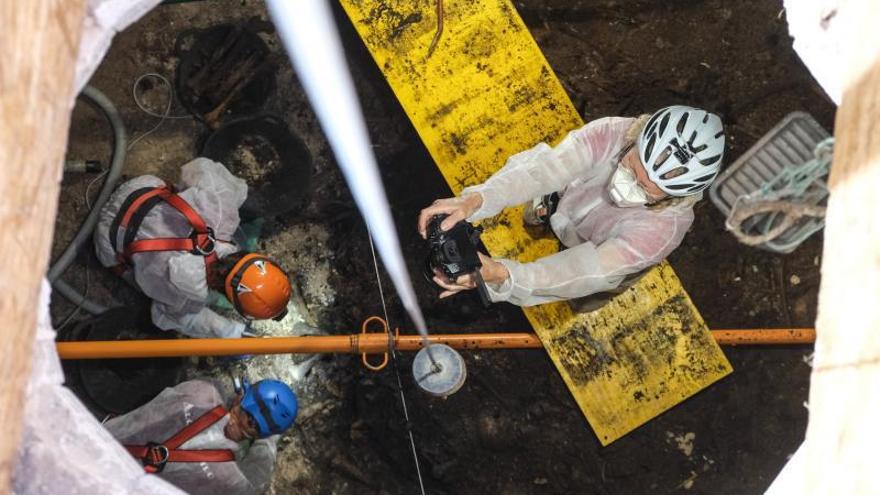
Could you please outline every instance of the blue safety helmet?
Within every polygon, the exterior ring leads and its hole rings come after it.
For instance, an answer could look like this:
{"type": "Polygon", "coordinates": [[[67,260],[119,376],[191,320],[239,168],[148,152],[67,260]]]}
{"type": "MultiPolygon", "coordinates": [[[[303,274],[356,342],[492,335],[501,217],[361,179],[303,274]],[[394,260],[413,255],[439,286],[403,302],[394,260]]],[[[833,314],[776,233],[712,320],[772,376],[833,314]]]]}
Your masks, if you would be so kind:
{"type": "Polygon", "coordinates": [[[259,437],[263,438],[282,433],[294,424],[297,413],[298,405],[296,395],[286,383],[272,379],[264,379],[252,385],[246,381],[242,384],[243,396],[240,404],[241,408],[251,416],[256,424],[259,437]]]}

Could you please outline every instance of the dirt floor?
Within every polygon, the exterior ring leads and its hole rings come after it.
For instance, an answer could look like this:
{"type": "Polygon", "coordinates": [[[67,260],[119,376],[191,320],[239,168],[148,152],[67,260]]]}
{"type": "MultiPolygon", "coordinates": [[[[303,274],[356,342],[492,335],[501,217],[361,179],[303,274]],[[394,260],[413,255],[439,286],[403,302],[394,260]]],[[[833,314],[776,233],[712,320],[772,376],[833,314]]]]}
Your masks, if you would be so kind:
{"type": "MultiPolygon", "coordinates": [[[[467,353],[468,381],[460,392],[443,401],[418,393],[409,373],[412,356],[402,355],[399,366],[411,422],[404,421],[394,370],[370,374],[351,356],[256,358],[250,361],[189,360],[185,375],[228,379],[231,373],[279,377],[293,384],[302,402],[297,425],[283,440],[271,493],[419,493],[406,427],[412,428],[428,493],[593,493],[597,494],[672,493],[753,494],[765,489],[801,441],[806,425],[810,346],[781,348],[725,348],[735,373],[606,448],[600,446],[543,350],[467,353]]],[[[835,109],[794,54],[780,0],[609,1],[528,0],[514,3],[585,120],[611,115],[638,115],[672,103],[690,103],[720,113],[728,129],[727,163],[731,163],[788,112],[805,109],[830,131],[835,109]]],[[[311,152],[312,181],[307,197],[288,212],[267,218],[259,245],[284,263],[302,287],[302,295],[285,321],[258,328],[269,335],[356,332],[365,318],[382,312],[366,230],[293,72],[281,58],[274,73],[274,88],[261,110],[280,116],[311,152]]],[[[710,328],[813,326],[815,316],[822,238],[818,234],[787,257],[741,246],[724,229],[724,217],[707,199],[696,206],[696,225],[669,259],[710,328]]],[[[450,192],[349,22],[337,7],[348,54],[411,272],[420,273],[425,248],[414,227],[419,209],[450,192]]],[[[215,0],[160,7],[118,36],[91,83],[115,101],[134,140],[160,122],[132,102],[132,85],[140,74],[156,71],[173,82],[178,59],[174,47],[179,33],[224,23],[243,24],[251,17],[267,18],[261,1],[215,0]]],[[[125,177],[151,173],[174,182],[180,166],[197,155],[210,130],[176,102],[160,128],[132,144],[125,166],[125,177]]],[[[529,329],[519,308],[501,304],[484,311],[473,293],[437,302],[435,288],[417,276],[415,282],[431,328],[451,332],[529,329]]],[[[53,254],[57,256],[85,216],[102,182],[95,174],[65,174],[53,254]]],[[[104,304],[146,305],[142,297],[83,253],[64,278],[104,304]]],[[[68,157],[109,162],[109,132],[100,115],[80,103],[74,113],[68,157]]],[[[161,115],[169,89],[153,79],[143,90],[143,104],[161,115]]],[[[75,308],[57,297],[52,308],[57,327],[63,325],[75,308]]],[[[388,295],[392,324],[407,326],[398,298],[388,295]]],[[[273,33],[260,35],[273,53],[283,54],[273,33]]],[[[383,272],[386,295],[392,286],[383,272]]]]}

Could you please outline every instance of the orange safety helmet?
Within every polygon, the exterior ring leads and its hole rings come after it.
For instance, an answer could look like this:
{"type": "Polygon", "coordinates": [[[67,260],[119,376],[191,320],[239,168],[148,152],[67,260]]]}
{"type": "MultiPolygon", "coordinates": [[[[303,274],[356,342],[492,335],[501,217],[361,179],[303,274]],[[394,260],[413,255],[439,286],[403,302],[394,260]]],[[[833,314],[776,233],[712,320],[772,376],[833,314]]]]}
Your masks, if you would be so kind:
{"type": "Polygon", "coordinates": [[[233,304],[238,312],[247,317],[258,319],[273,319],[277,321],[281,320],[287,313],[287,306],[291,293],[291,286],[286,273],[274,262],[265,256],[251,253],[244,256],[231,269],[225,280],[225,292],[227,297],[233,304]]]}

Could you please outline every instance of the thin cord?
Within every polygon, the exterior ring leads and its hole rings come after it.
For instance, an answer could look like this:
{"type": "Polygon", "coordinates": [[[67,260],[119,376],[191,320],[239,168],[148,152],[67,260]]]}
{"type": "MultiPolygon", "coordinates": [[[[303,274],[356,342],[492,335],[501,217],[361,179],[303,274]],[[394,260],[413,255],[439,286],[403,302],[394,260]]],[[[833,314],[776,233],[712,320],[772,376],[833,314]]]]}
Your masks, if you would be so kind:
{"type": "Polygon", "coordinates": [[[368,225],[367,227],[376,278],[380,294],[384,317],[387,324],[386,327],[389,337],[389,350],[392,356],[392,364],[397,380],[397,386],[400,397],[413,457],[417,473],[421,494],[425,495],[425,490],[421,472],[419,460],[412,430],[398,366],[398,355],[395,347],[388,315],[384,292],[379,272],[377,259],[372,236],[368,225]]]}
{"type": "Polygon", "coordinates": [[[132,87],[132,97],[137,106],[145,113],[153,117],[169,119],[189,119],[193,117],[189,114],[175,115],[169,115],[169,111],[173,100],[173,87],[169,80],[161,74],[155,73],[145,73],[138,77],[135,81],[132,87]],[[140,100],[137,93],[137,88],[142,80],[148,77],[153,77],[165,83],[169,90],[169,98],[166,106],[166,110],[161,114],[156,113],[145,107],[145,106],[140,100]]]}
{"type": "Polygon", "coordinates": [[[109,171],[109,169],[102,172],[92,179],[87,185],[86,189],[84,193],[84,199],[88,210],[92,210],[92,206],[89,198],[89,194],[90,190],[95,183],[103,177],[107,175],[109,171]]]}
{"type": "Polygon", "coordinates": [[[134,82],[132,86],[132,98],[140,110],[149,115],[160,119],[153,127],[130,142],[127,149],[131,149],[135,144],[147,136],[153,133],[168,119],[189,119],[193,117],[189,115],[170,115],[171,110],[174,98],[174,90],[172,85],[169,80],[160,74],[156,73],[146,73],[139,76],[134,82]],[[157,78],[166,85],[168,89],[168,99],[163,113],[159,114],[147,108],[141,101],[138,94],[138,88],[142,80],[149,77],[157,78]]]}

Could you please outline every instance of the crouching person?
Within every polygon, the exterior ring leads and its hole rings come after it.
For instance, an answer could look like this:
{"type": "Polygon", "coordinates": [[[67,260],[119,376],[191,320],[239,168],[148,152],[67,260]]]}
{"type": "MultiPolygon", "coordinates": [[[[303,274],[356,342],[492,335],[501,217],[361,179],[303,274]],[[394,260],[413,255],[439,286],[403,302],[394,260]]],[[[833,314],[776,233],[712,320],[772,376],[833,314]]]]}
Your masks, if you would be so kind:
{"type": "Polygon", "coordinates": [[[251,385],[246,383],[230,403],[223,400],[216,386],[207,381],[193,380],[166,389],[150,402],[126,414],[107,421],[104,426],[136,458],[142,462],[146,471],[157,475],[187,492],[195,494],[254,494],[263,492],[271,480],[276,458],[276,443],[279,435],[293,425],[297,412],[297,400],[293,391],[285,384],[276,380],[266,379],[251,385]]]}
{"type": "Polygon", "coordinates": [[[292,290],[288,276],[278,264],[262,254],[241,252],[232,240],[240,222],[238,210],[247,197],[247,185],[244,180],[234,176],[221,164],[205,158],[197,158],[182,167],[179,190],[152,175],[136,177],[120,185],[102,208],[94,236],[97,256],[103,265],[111,268],[153,300],[151,312],[153,324],[164,330],[175,330],[195,338],[240,338],[247,325],[217,314],[208,307],[213,298],[210,289],[224,294],[241,316],[248,320],[283,319],[292,290]]]}

